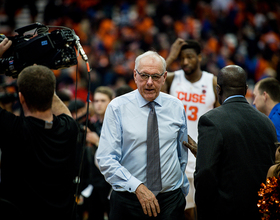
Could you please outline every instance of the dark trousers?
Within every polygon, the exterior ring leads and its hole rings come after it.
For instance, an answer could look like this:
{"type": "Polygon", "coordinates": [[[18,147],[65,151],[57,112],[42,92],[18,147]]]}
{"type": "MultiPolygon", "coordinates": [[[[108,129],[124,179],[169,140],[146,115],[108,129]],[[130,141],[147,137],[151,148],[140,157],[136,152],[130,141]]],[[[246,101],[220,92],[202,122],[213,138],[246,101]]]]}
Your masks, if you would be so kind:
{"type": "Polygon", "coordinates": [[[186,203],[185,198],[183,194],[181,188],[171,192],[162,193],[158,194],[157,198],[159,203],[160,208],[160,212],[157,217],[150,217],[144,214],[142,207],[136,195],[132,193],[126,192],[121,192],[113,191],[111,195],[110,202],[111,206],[110,211],[110,220],[141,220],[146,219],[169,220],[184,220],[184,210],[186,203]]]}
{"type": "Polygon", "coordinates": [[[109,215],[110,204],[109,203],[108,196],[111,189],[110,184],[109,187],[105,186],[106,187],[98,187],[94,188],[89,200],[90,200],[90,205],[88,210],[89,214],[88,220],[103,220],[104,218],[104,214],[105,212],[109,215]]]}

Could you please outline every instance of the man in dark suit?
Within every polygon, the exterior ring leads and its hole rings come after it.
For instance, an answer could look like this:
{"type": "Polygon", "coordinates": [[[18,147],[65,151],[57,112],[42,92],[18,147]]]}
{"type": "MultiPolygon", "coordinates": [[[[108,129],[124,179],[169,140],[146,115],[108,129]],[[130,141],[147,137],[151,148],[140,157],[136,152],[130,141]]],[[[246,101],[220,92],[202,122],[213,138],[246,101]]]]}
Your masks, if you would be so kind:
{"type": "Polygon", "coordinates": [[[277,142],[276,132],[272,123],[269,118],[255,109],[246,101],[245,96],[247,89],[245,72],[240,66],[231,65],[222,69],[218,75],[217,82],[217,92],[221,106],[210,111],[203,115],[199,120],[198,129],[199,134],[198,139],[196,170],[194,174],[194,182],[196,190],[195,199],[197,205],[198,219],[225,219],[229,220],[234,219],[260,219],[257,207],[258,195],[258,191],[262,182],[265,182],[267,170],[274,162],[276,147],[274,143],[277,142]]]}

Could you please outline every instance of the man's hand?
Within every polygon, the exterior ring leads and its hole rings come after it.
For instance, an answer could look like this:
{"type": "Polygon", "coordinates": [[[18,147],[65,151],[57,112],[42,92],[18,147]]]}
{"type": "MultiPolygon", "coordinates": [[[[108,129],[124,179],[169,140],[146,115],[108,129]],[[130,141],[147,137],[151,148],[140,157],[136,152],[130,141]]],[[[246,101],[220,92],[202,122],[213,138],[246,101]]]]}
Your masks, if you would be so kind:
{"type": "Polygon", "coordinates": [[[0,44],[0,58],[1,58],[4,52],[11,46],[12,42],[12,41],[7,38],[5,38],[0,44]]]}
{"type": "Polygon", "coordinates": [[[181,49],[183,45],[187,45],[186,41],[180,38],[177,38],[175,42],[172,44],[170,52],[166,60],[167,66],[167,67],[173,62],[177,59],[181,51],[181,49]]]}
{"type": "Polygon", "coordinates": [[[143,211],[146,215],[148,214],[151,218],[152,216],[156,217],[159,212],[160,214],[160,208],[158,202],[158,201],[155,196],[144,184],[140,184],[136,190],[135,192],[138,199],[142,207],[143,211]]]}
{"type": "Polygon", "coordinates": [[[86,141],[97,146],[98,148],[99,141],[99,137],[97,133],[89,130],[89,129],[87,130],[86,141]]]}
{"type": "Polygon", "coordinates": [[[277,148],[275,156],[275,164],[280,163],[280,143],[278,142],[276,143],[277,147],[277,148]]]}
{"type": "Polygon", "coordinates": [[[188,134],[188,143],[184,141],[183,142],[184,145],[192,152],[195,157],[196,157],[197,151],[197,144],[188,134]]]}

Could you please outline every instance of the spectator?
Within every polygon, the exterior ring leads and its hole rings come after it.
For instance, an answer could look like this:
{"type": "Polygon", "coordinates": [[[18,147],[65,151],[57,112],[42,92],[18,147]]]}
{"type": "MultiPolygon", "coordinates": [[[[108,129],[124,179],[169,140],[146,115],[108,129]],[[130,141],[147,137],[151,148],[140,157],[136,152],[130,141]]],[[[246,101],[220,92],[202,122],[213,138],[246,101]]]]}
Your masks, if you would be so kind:
{"type": "Polygon", "coordinates": [[[263,113],[269,117],[273,123],[276,129],[276,130],[278,141],[280,141],[280,83],[274,78],[267,78],[259,81],[255,86],[254,90],[254,94],[255,98],[253,103],[259,111],[263,113]]]}
{"type": "MultiPolygon", "coordinates": [[[[133,71],[135,57],[143,51],[153,48],[166,58],[171,44],[177,38],[198,40],[203,47],[204,56],[201,62],[201,69],[217,75],[220,68],[230,64],[236,64],[244,68],[248,75],[248,80],[255,82],[261,79],[266,75],[277,73],[280,66],[279,53],[280,26],[278,9],[280,5],[279,1],[258,1],[251,5],[251,0],[237,1],[230,0],[224,1],[217,0],[207,1],[203,0],[195,1],[136,1],[117,1],[113,4],[108,1],[65,1],[49,0],[45,12],[45,22],[54,25],[66,26],[74,29],[79,36],[89,58],[90,65],[92,69],[91,93],[99,86],[110,86],[114,87],[119,77],[123,77],[132,88],[136,88],[130,73],[133,71]]],[[[86,68],[79,68],[81,81],[86,79],[86,68]]],[[[173,72],[179,68],[179,62],[174,62],[169,68],[173,72]]],[[[7,34],[7,26],[1,24],[0,32],[7,34]]],[[[80,98],[85,95],[82,90],[80,98]]],[[[75,70],[71,73],[74,79],[75,70]]],[[[64,70],[57,70],[58,74],[64,70]]],[[[39,13],[44,10],[39,9],[39,13]]],[[[279,73],[277,79],[279,80],[279,73]]]]}
{"type": "Polygon", "coordinates": [[[116,92],[116,97],[123,95],[132,91],[134,90],[128,85],[124,85],[122,86],[117,89],[116,88],[115,94],[116,92]]]}
{"type": "MultiPolygon", "coordinates": [[[[110,210],[110,206],[108,198],[111,188],[110,184],[106,182],[98,167],[96,167],[95,163],[92,163],[91,183],[94,187],[91,195],[89,198],[89,202],[88,209],[89,214],[88,219],[90,220],[94,219],[95,220],[104,220],[104,215],[108,215],[110,210]]],[[[94,95],[93,106],[95,114],[97,120],[91,123],[89,127],[91,131],[87,133],[87,141],[93,144],[92,155],[92,161],[95,161],[95,155],[98,145],[105,113],[107,106],[113,98],[113,90],[108,87],[102,86],[95,89],[94,95]]]]}
{"type": "Polygon", "coordinates": [[[104,86],[101,86],[95,89],[94,95],[93,106],[96,118],[96,119],[93,124],[98,135],[100,136],[101,132],[101,130],[107,106],[114,97],[114,93],[112,89],[108,87],[104,86]]]}
{"type": "MultiPolygon", "coordinates": [[[[83,196],[82,192],[80,198],[83,203],[78,208],[79,216],[81,217],[87,212],[89,220],[93,219],[98,220],[103,220],[105,215],[106,217],[109,213],[109,208],[110,208],[108,199],[111,188],[110,184],[107,183],[96,165],[95,159],[95,155],[99,142],[99,138],[101,130],[105,112],[108,104],[113,98],[113,91],[110,87],[101,86],[96,89],[94,93],[94,99],[93,104],[94,114],[88,122],[88,126],[86,140],[85,153],[83,163],[83,174],[81,182],[81,189],[82,191],[87,188],[90,189],[92,186],[92,190],[87,196],[83,196]]],[[[85,123],[86,113],[83,109],[85,108],[85,104],[81,100],[77,100],[77,107],[78,116],[79,121],[84,127],[85,123]]],[[[74,100],[69,104],[69,109],[74,109],[75,100],[74,100]]]]}
{"type": "Polygon", "coordinates": [[[79,123],[83,125],[85,125],[87,109],[86,103],[82,100],[81,99],[77,99],[75,100],[71,100],[68,105],[68,108],[71,113],[72,117],[79,123]]]}
{"type": "Polygon", "coordinates": [[[19,2],[14,0],[8,0],[10,1],[5,1],[4,7],[8,18],[6,22],[4,22],[12,28],[12,29],[16,27],[15,17],[17,10],[22,9],[25,5],[28,6],[30,13],[31,21],[34,23],[38,14],[38,10],[36,4],[36,0],[23,0],[19,2]]]}

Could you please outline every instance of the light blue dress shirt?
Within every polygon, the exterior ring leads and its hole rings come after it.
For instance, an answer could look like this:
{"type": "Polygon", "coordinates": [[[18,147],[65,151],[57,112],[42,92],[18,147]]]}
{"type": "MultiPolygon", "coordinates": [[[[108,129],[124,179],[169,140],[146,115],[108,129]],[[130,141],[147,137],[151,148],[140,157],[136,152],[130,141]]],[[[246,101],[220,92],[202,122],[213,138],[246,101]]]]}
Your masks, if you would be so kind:
{"type": "MultiPolygon", "coordinates": [[[[97,154],[97,158],[100,169],[105,178],[112,186],[114,190],[134,192],[142,182],[146,185],[146,178],[147,146],[146,142],[147,138],[147,122],[150,109],[147,102],[140,94],[137,89],[127,94],[113,99],[107,107],[101,133],[97,154]]],[[[188,180],[184,172],[187,163],[188,153],[187,148],[181,143],[184,141],[188,142],[186,116],[182,103],[177,98],[161,92],[158,97],[154,100],[156,104],[155,107],[157,113],[159,134],[161,172],[162,184],[162,192],[172,191],[181,187],[184,194],[187,195],[189,186],[188,180]]]]}

